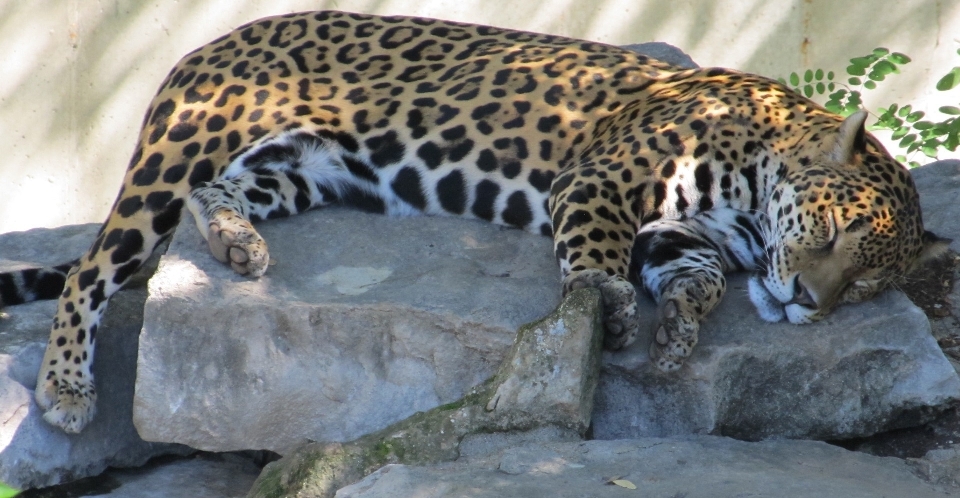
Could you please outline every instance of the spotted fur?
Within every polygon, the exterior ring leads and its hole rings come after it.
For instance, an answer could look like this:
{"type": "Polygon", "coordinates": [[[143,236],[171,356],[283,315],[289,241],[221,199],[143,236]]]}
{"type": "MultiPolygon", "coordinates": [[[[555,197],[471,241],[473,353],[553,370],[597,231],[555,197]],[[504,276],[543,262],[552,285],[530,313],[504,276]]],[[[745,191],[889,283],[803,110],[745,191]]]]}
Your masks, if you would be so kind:
{"type": "MultiPolygon", "coordinates": [[[[843,120],[775,82],[761,77],[718,68],[683,70],[621,48],[560,37],[428,19],[313,12],[262,19],[241,27],[185,56],[167,76],[149,107],[121,191],[94,244],[66,277],[35,394],[49,422],[73,433],[82,429],[94,414],[95,392],[90,370],[98,325],[109,298],[174,230],[186,205],[216,257],[244,275],[259,276],[268,268],[269,248],[250,223],[332,204],[345,204],[384,214],[443,214],[476,218],[553,236],[565,292],[588,285],[602,290],[608,347],[619,348],[632,342],[639,332],[632,272],[660,304],[651,355],[661,370],[678,369],[696,343],[699,324],[725,293],[724,271],[760,268],[750,292],[764,317],[802,323],[820,318],[839,303],[866,298],[905,273],[935,238],[924,231],[916,191],[908,173],[863,131],[863,114],[843,120]]],[[[0,297],[7,304],[49,295],[33,291],[26,273],[0,275],[0,297]]]]}

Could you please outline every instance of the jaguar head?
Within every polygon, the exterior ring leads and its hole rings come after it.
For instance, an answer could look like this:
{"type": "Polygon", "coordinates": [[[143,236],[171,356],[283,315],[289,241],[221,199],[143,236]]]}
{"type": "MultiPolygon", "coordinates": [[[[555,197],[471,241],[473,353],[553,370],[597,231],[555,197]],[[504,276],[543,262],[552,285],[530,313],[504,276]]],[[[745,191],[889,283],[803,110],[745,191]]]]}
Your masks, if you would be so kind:
{"type": "Polygon", "coordinates": [[[812,154],[797,156],[797,164],[788,164],[785,176],[771,195],[767,213],[766,265],[750,280],[749,295],[762,317],[770,321],[788,320],[797,324],[813,322],[822,318],[838,305],[869,299],[888,286],[901,280],[922,262],[943,252],[949,243],[924,229],[917,191],[908,171],[901,165],[864,129],[866,111],[860,111],[839,122],[835,130],[805,146],[812,154]]]}

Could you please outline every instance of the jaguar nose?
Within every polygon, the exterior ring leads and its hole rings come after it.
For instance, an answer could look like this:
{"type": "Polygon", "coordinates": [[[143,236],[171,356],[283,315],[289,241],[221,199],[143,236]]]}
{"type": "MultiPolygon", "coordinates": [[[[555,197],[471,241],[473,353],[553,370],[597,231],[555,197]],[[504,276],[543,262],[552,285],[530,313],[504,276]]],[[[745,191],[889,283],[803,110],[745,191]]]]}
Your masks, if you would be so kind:
{"type": "Polygon", "coordinates": [[[807,308],[816,309],[819,307],[817,303],[813,298],[807,289],[800,281],[799,276],[794,279],[794,287],[793,298],[785,304],[796,304],[807,308]]]}

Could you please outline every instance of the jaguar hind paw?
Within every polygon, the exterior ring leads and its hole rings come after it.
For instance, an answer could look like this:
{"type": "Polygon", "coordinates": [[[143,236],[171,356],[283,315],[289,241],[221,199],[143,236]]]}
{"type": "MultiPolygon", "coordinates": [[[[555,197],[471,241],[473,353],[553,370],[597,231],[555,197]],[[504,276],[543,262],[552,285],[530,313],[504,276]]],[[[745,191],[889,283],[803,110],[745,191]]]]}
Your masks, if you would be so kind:
{"type": "Polygon", "coordinates": [[[269,253],[266,243],[249,222],[238,217],[230,217],[210,222],[207,240],[209,248],[214,257],[220,261],[229,264],[238,274],[256,277],[262,276],[266,271],[269,261],[269,253]]]}
{"type": "Polygon", "coordinates": [[[95,414],[96,408],[96,393],[92,377],[88,377],[84,379],[68,382],[51,378],[38,384],[35,393],[35,399],[39,407],[44,411],[43,418],[50,424],[60,428],[66,432],[74,434],[78,433],[91,422],[95,414]]]}

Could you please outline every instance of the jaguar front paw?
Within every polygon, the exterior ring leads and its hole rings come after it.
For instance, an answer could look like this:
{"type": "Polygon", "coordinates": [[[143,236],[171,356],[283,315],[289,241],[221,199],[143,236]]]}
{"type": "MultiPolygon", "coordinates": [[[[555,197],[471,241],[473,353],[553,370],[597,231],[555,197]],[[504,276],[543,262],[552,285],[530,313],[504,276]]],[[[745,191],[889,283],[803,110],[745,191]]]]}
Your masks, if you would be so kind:
{"type": "Polygon", "coordinates": [[[651,359],[658,369],[665,372],[671,372],[679,369],[692,352],[698,341],[699,320],[682,311],[677,301],[673,299],[666,299],[659,304],[657,315],[658,319],[653,339],[650,345],[649,354],[651,359]]]}
{"type": "Polygon", "coordinates": [[[603,320],[606,332],[604,339],[604,346],[611,350],[617,350],[627,346],[636,340],[639,328],[638,313],[636,298],[636,291],[633,285],[622,277],[617,275],[611,276],[604,271],[597,269],[590,269],[569,275],[564,284],[564,294],[577,289],[593,287],[600,290],[603,300],[603,320]]]}
{"type": "Polygon", "coordinates": [[[269,261],[269,254],[266,242],[260,236],[249,222],[239,217],[232,217],[209,222],[207,240],[209,248],[214,257],[220,261],[229,264],[238,274],[256,277],[262,276],[266,271],[269,261]]]}

